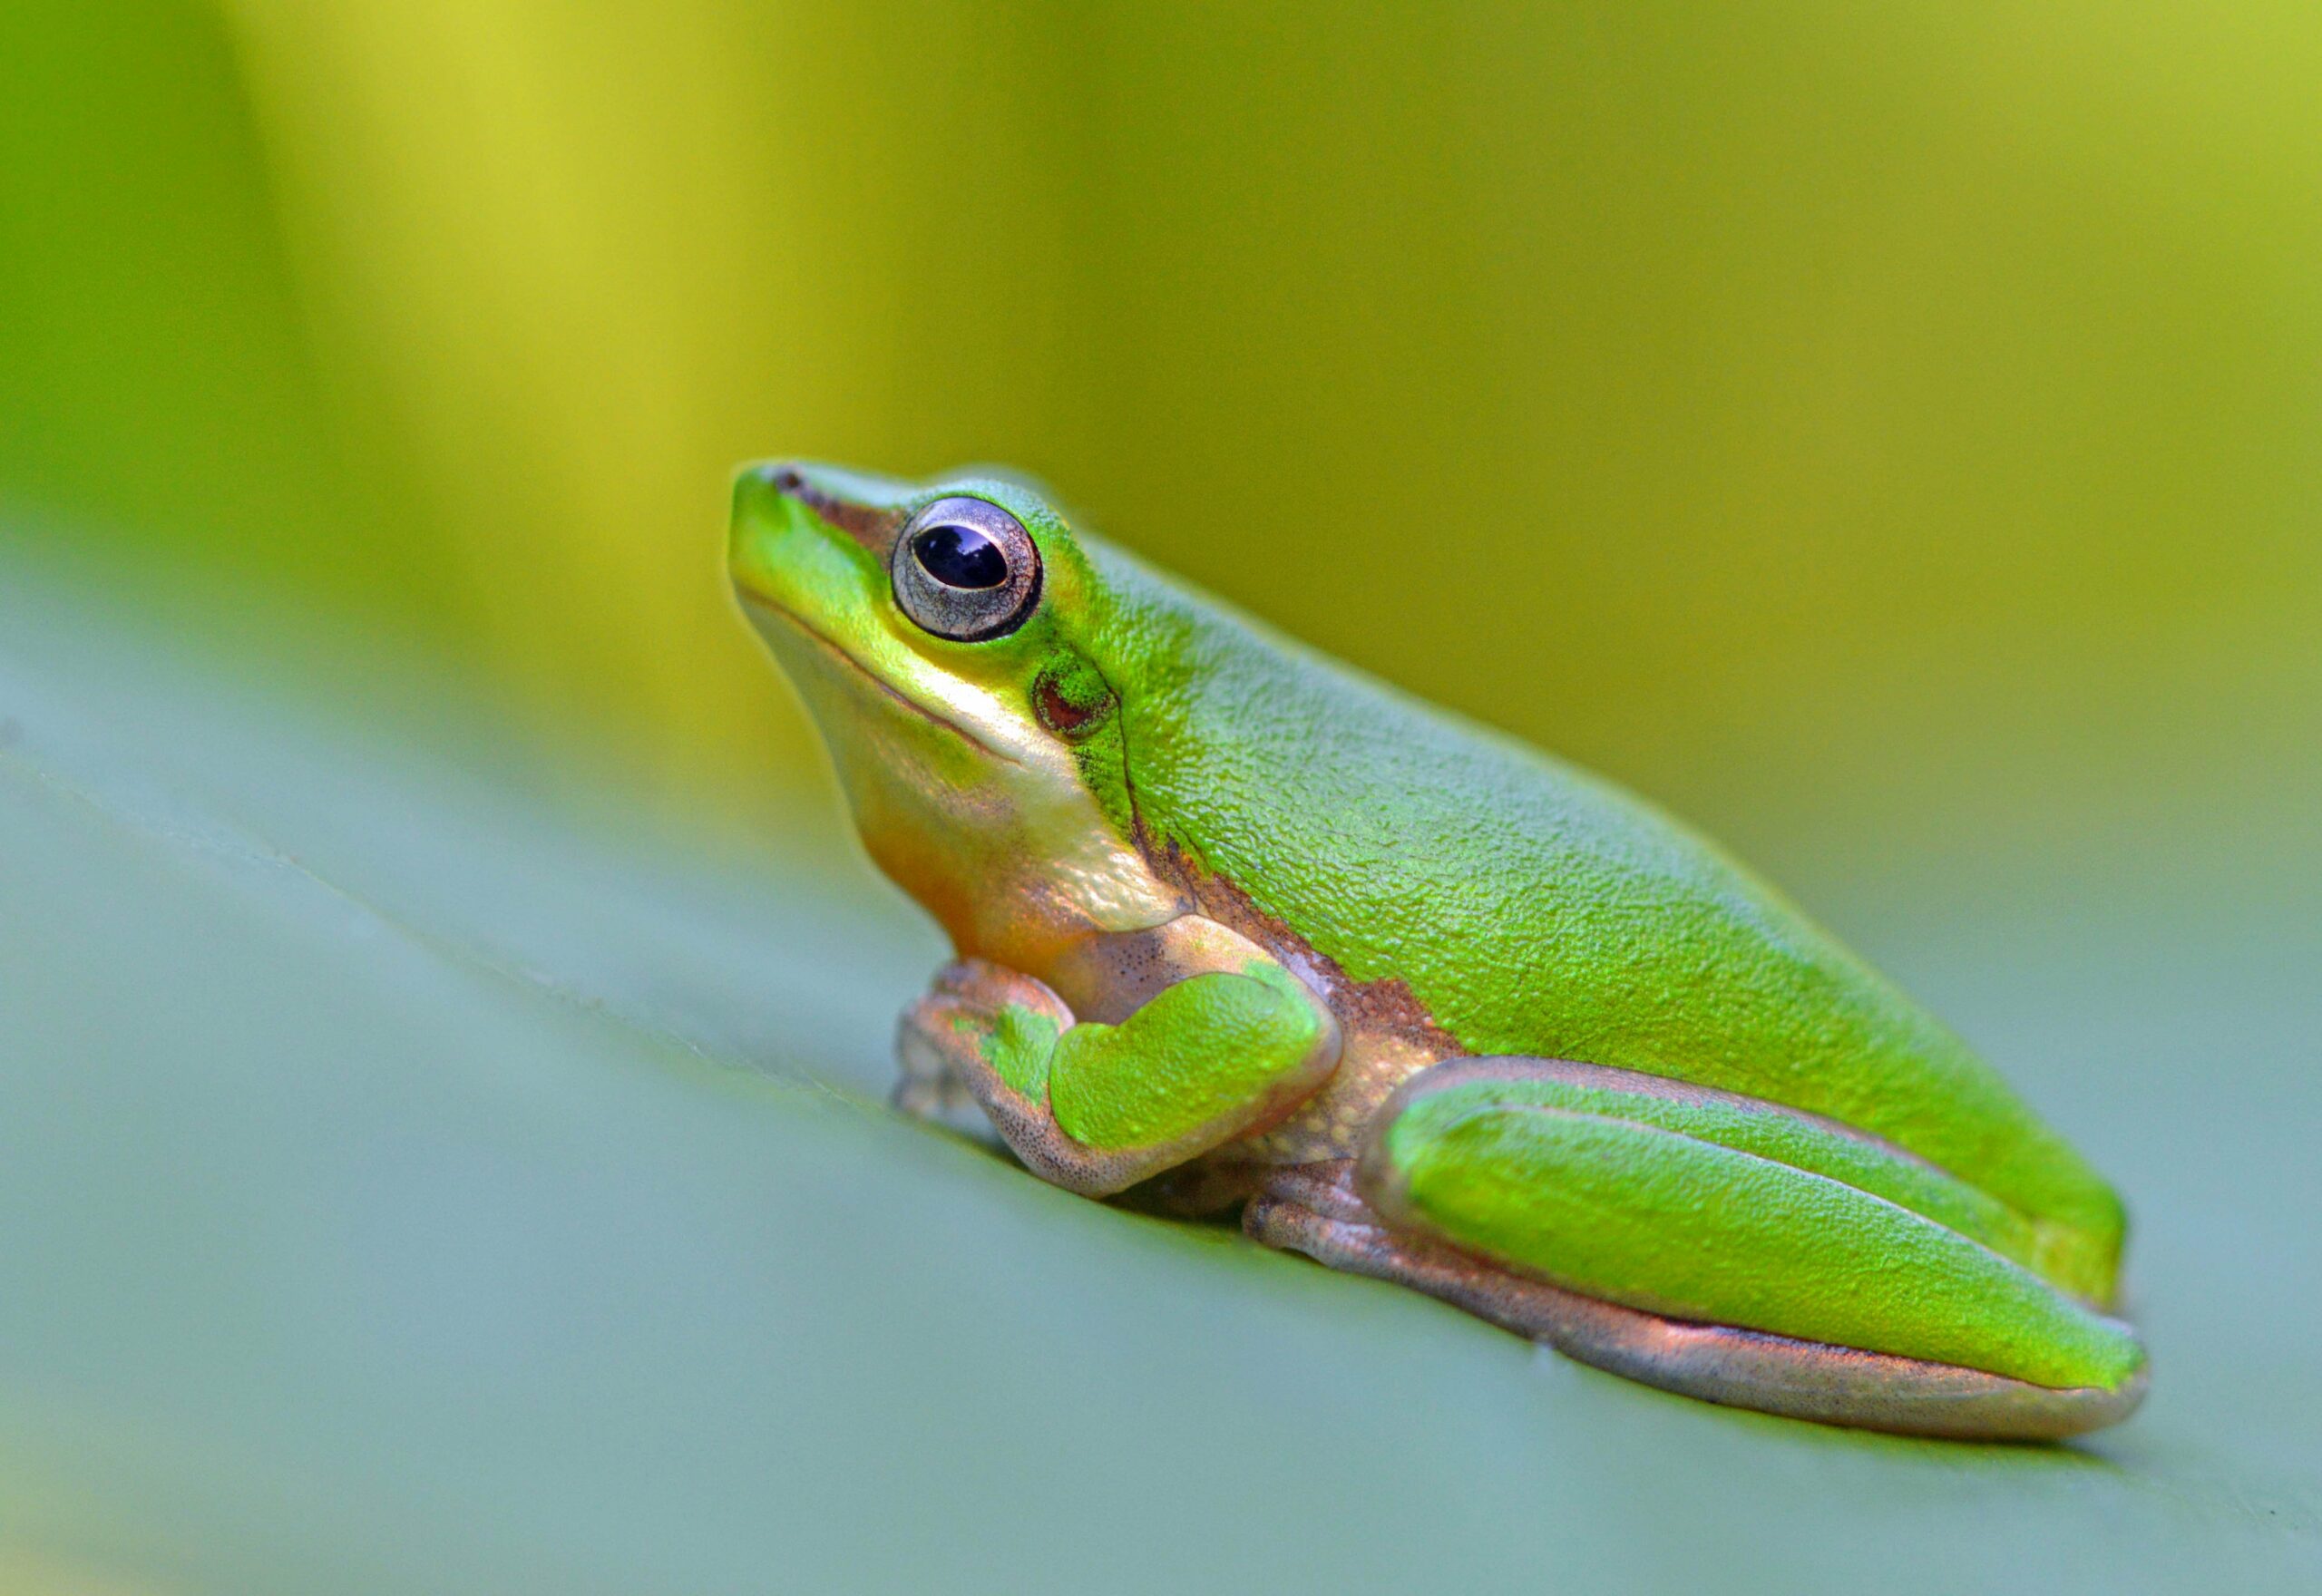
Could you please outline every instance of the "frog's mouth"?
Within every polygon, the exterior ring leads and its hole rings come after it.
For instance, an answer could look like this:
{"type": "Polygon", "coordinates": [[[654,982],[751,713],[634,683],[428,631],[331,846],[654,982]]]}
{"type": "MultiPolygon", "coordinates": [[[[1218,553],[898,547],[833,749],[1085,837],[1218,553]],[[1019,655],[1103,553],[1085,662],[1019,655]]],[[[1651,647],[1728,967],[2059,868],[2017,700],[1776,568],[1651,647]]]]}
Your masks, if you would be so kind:
{"type": "Polygon", "coordinates": [[[728,559],[732,582],[748,618],[799,686],[854,700],[858,705],[906,716],[893,724],[910,741],[929,742],[925,728],[938,728],[961,754],[999,766],[1026,769],[1043,761],[1042,737],[1036,724],[1000,693],[926,658],[927,637],[897,609],[889,567],[898,538],[926,488],[818,465],[782,462],[747,468],[736,478],[728,559]]]}
{"type": "Polygon", "coordinates": [[[750,613],[776,618],[804,638],[808,647],[906,712],[932,725],[953,734],[995,760],[1010,764],[1023,763],[1014,754],[997,746],[975,730],[929,707],[868,668],[851,653],[794,610],[770,598],[744,589],[740,591],[750,613]]]}

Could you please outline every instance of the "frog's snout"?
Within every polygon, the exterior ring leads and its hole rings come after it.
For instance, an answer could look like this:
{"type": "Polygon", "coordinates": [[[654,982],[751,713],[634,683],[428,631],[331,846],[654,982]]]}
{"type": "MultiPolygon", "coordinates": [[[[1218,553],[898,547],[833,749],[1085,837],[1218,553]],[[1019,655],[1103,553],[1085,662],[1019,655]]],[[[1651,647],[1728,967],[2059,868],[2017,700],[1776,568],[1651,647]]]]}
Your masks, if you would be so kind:
{"type": "Polygon", "coordinates": [[[781,515],[784,500],[792,496],[805,481],[796,465],[784,462],[763,462],[742,467],[734,475],[730,521],[737,540],[752,522],[781,515]]]}
{"type": "Polygon", "coordinates": [[[869,493],[851,489],[848,474],[803,462],[776,460],[745,467],[736,477],[734,508],[736,536],[754,519],[778,521],[805,513],[807,518],[857,542],[883,561],[890,552],[902,518],[896,506],[869,493]]]}

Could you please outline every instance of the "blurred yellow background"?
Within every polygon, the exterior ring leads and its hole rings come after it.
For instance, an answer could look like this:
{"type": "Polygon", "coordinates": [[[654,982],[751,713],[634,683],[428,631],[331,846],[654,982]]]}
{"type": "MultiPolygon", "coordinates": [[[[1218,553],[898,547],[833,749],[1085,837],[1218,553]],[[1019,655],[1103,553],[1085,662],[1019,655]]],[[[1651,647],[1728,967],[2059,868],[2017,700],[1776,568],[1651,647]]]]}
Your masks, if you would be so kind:
{"type": "Polygon", "coordinates": [[[1039,472],[1113,535],[1327,648],[1624,778],[1755,850],[1902,826],[1939,852],[2015,844],[2121,863],[2223,842],[2256,857],[2311,838],[2322,679],[2322,13],[2310,5],[1901,4],[1453,5],[671,3],[15,0],[0,77],[0,497],[260,653],[278,619],[385,632],[434,652],[556,746],[590,748],[663,812],[752,827],[821,780],[804,723],[727,608],[717,563],[727,471],[744,457],[797,452],[913,475],[985,458],[1039,472]]]}

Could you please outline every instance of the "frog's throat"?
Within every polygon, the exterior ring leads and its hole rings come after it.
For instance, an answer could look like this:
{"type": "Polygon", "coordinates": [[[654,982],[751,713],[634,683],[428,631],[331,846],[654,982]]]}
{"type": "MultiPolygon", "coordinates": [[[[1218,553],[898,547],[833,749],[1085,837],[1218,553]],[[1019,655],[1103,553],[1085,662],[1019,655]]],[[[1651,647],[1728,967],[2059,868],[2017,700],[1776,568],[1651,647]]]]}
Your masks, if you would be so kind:
{"type": "Polygon", "coordinates": [[[1027,737],[1020,750],[1007,750],[870,672],[818,632],[791,618],[761,628],[820,729],[865,850],[881,870],[941,923],[962,957],[982,957],[1037,975],[1073,942],[1094,934],[1146,929],[1175,919],[1188,907],[1182,892],[1156,876],[1133,842],[1117,833],[1083,780],[1072,751],[1052,738],[1027,737]]]}

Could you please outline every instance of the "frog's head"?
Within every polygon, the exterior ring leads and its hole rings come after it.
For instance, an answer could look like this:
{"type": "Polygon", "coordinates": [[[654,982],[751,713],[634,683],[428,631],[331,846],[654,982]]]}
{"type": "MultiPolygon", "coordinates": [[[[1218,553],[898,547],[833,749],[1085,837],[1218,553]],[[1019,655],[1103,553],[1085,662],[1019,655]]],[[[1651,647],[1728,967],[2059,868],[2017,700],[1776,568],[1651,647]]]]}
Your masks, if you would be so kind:
{"type": "Polygon", "coordinates": [[[943,923],[962,952],[1023,959],[1090,925],[1113,930],[1156,924],[1175,910],[1132,842],[1119,761],[1118,697],[1096,657],[1107,633],[1096,570],[1057,509],[1024,483],[976,473],[915,484],[805,463],[777,462],[746,468],[737,479],[729,555],[733,579],[750,618],[796,685],[822,730],[872,857],[943,923]]]}

